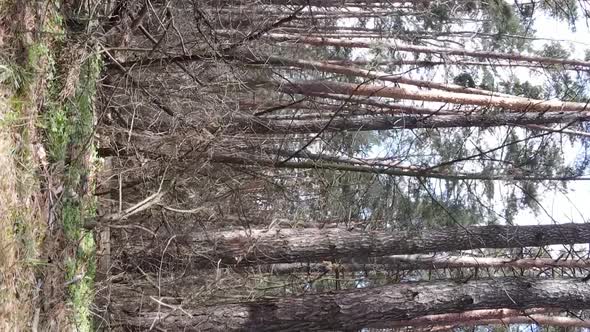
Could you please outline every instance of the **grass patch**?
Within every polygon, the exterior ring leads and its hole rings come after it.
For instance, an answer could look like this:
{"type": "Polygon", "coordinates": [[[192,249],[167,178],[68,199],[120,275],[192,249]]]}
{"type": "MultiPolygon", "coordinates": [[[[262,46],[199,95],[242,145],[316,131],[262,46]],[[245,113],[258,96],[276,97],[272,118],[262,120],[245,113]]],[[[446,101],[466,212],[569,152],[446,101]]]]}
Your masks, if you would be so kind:
{"type": "Polygon", "coordinates": [[[29,3],[25,6],[5,3],[0,9],[4,31],[15,32],[4,38],[7,48],[0,50],[0,248],[0,331],[47,330],[45,324],[56,326],[61,330],[94,331],[90,306],[93,300],[96,264],[94,235],[82,227],[85,219],[96,215],[96,206],[91,186],[96,163],[93,143],[94,117],[93,107],[97,81],[102,67],[100,56],[92,50],[88,51],[85,44],[71,45],[65,30],[63,17],[56,12],[56,7],[31,8],[43,4],[29,3]],[[78,66],[70,60],[62,57],[72,49],[85,55],[78,66]],[[36,35],[28,32],[36,29],[42,22],[41,31],[50,32],[36,35]]]}
{"type": "Polygon", "coordinates": [[[68,280],[69,306],[73,311],[73,322],[78,331],[94,331],[92,324],[93,319],[89,308],[93,301],[94,291],[93,286],[96,268],[96,249],[93,233],[83,228],[84,221],[96,215],[96,202],[90,187],[90,180],[95,172],[95,152],[92,138],[94,131],[94,99],[96,91],[96,83],[102,67],[102,63],[98,54],[92,53],[82,64],[74,95],[59,103],[59,93],[64,89],[53,86],[48,90],[52,93],[51,104],[45,118],[46,137],[48,154],[54,164],[64,164],[62,179],[64,190],[60,212],[64,235],[67,242],[76,247],[74,255],[66,258],[66,280],[68,280]]]}
{"type": "Polygon", "coordinates": [[[34,299],[38,292],[36,275],[42,265],[41,248],[45,233],[45,224],[42,215],[39,170],[32,141],[35,135],[34,123],[36,116],[35,100],[30,93],[34,76],[28,69],[0,58],[0,230],[0,278],[2,286],[0,290],[0,331],[30,330],[35,321],[36,307],[34,299]]]}
{"type": "Polygon", "coordinates": [[[38,217],[38,210],[31,199],[38,191],[38,184],[34,167],[31,167],[31,157],[30,145],[27,139],[27,127],[21,124],[22,119],[27,118],[16,109],[11,109],[10,101],[3,97],[0,108],[0,207],[0,255],[0,278],[2,282],[0,293],[0,330],[6,331],[21,330],[27,330],[26,322],[30,322],[34,314],[32,299],[34,295],[35,285],[35,266],[34,262],[38,260],[43,233],[38,217]]]}

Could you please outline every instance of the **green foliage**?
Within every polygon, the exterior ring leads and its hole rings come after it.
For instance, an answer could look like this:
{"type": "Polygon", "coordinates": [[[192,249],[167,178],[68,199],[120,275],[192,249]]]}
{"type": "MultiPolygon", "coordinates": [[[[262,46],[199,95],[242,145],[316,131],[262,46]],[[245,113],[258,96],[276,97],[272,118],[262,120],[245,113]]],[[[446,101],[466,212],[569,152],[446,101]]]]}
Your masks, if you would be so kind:
{"type": "Polygon", "coordinates": [[[58,12],[53,12],[52,15],[49,15],[44,23],[44,31],[52,35],[53,41],[60,43],[65,41],[64,20],[63,16],[57,13],[58,12]]]}
{"type": "Polygon", "coordinates": [[[546,57],[560,59],[566,59],[570,57],[570,52],[569,52],[563,48],[562,44],[558,42],[552,42],[548,44],[545,44],[543,48],[540,52],[540,55],[546,57]]]}
{"type": "MultiPolygon", "coordinates": [[[[473,185],[464,181],[450,181],[407,178],[351,172],[336,172],[325,170],[313,173],[318,177],[318,205],[310,205],[304,215],[310,215],[317,220],[360,221],[363,228],[387,228],[419,230],[423,227],[446,225],[485,223],[495,222],[496,217],[481,203],[484,199],[479,197],[473,185]]],[[[372,148],[386,149],[390,155],[403,155],[404,151],[409,145],[404,137],[392,132],[382,132],[376,141],[370,140],[364,144],[352,140],[353,135],[343,136],[330,140],[331,149],[322,151],[328,154],[342,153],[359,156],[372,148]]],[[[422,147],[437,152],[442,160],[459,158],[469,152],[464,146],[466,132],[454,130],[442,133],[432,132],[429,144],[422,147]]],[[[453,173],[455,169],[449,166],[438,170],[453,173]]],[[[418,164],[425,159],[417,156],[416,161],[408,160],[414,164],[418,164]]],[[[493,186],[488,191],[488,199],[493,200],[493,186]]],[[[418,152],[419,144],[415,144],[412,150],[418,152]]],[[[297,208],[300,212],[303,206],[298,203],[297,208]]]]}
{"type": "Polygon", "coordinates": [[[44,127],[46,131],[48,154],[51,162],[58,162],[62,160],[65,160],[67,152],[67,145],[69,141],[72,130],[70,119],[64,107],[56,103],[50,103],[51,106],[48,105],[49,112],[45,114],[44,127]]]}
{"type": "Polygon", "coordinates": [[[540,208],[539,204],[540,200],[538,189],[533,183],[529,182],[523,182],[520,187],[523,194],[522,199],[522,205],[531,208],[532,212],[537,212],[540,208]]]}
{"type": "MultiPolygon", "coordinates": [[[[428,226],[493,223],[503,218],[511,224],[519,211],[526,208],[537,210],[541,191],[538,183],[510,180],[510,176],[530,175],[547,176],[576,173],[579,169],[561,167],[563,160],[560,142],[549,139],[522,140],[532,131],[520,128],[483,129],[465,128],[463,129],[416,130],[405,135],[392,131],[382,132],[377,135],[351,133],[323,134],[321,152],[331,155],[363,157],[381,151],[394,160],[402,159],[406,164],[426,167],[446,163],[434,170],[442,173],[479,172],[483,174],[505,174],[507,178],[500,189],[491,181],[462,181],[418,179],[324,170],[299,175],[312,183],[301,187],[300,197],[289,203],[288,213],[319,220],[361,220],[365,228],[402,228],[416,230],[428,226]],[[500,190],[504,204],[502,213],[494,212],[500,190]],[[502,144],[507,144],[505,148],[483,152],[502,144]]],[[[421,2],[411,4],[416,13],[408,15],[401,9],[402,15],[393,14],[386,17],[357,19],[354,24],[362,28],[373,25],[376,29],[404,38],[404,42],[422,45],[435,45],[434,39],[449,41],[448,46],[457,40],[468,40],[463,35],[450,33],[463,30],[484,32],[472,38],[469,47],[484,51],[514,51],[526,49],[535,32],[529,28],[535,17],[535,7],[525,3],[514,3],[503,0],[421,2]]],[[[494,60],[489,60],[489,66],[445,66],[447,78],[456,84],[472,88],[476,87],[536,99],[562,98],[568,100],[581,100],[585,99],[583,77],[566,72],[557,66],[542,68],[550,76],[545,85],[538,83],[537,77],[527,78],[523,75],[503,77],[513,69],[494,65],[494,60]]],[[[369,65],[372,69],[377,61],[409,59],[444,61],[446,57],[430,54],[409,54],[393,51],[389,44],[375,41],[367,59],[374,61],[369,65]]],[[[327,59],[349,59],[353,54],[350,49],[311,47],[305,50],[305,57],[327,59]]],[[[549,43],[537,54],[553,58],[567,58],[572,54],[559,43],[549,43]]],[[[557,2],[542,1],[542,10],[557,9],[557,2]]],[[[314,72],[306,76],[334,79],[334,75],[314,72]]],[[[388,66],[388,71],[406,74],[402,66],[388,66]]],[[[359,82],[359,78],[338,76],[337,80],[359,82]]],[[[480,111],[496,114],[504,110],[476,108],[480,111]]],[[[588,157],[580,166],[585,168],[590,162],[588,157]]]]}
{"type": "MultiPolygon", "coordinates": [[[[73,243],[80,243],[75,256],[70,258],[66,265],[67,278],[71,279],[78,275],[83,275],[82,280],[69,285],[71,305],[75,313],[74,320],[78,331],[92,331],[92,316],[89,309],[93,299],[93,281],[96,267],[95,258],[95,245],[92,233],[84,229],[83,225],[86,219],[95,215],[95,200],[92,196],[88,197],[79,192],[87,178],[89,170],[83,160],[86,153],[93,154],[90,143],[93,135],[94,119],[93,107],[96,90],[96,85],[102,66],[101,58],[97,53],[93,53],[88,58],[86,62],[82,65],[74,96],[68,100],[62,101],[60,97],[62,83],[55,79],[49,81],[47,99],[43,116],[43,127],[45,131],[46,144],[49,158],[51,162],[65,165],[65,172],[63,176],[65,196],[63,198],[60,213],[64,231],[67,240],[73,243]]],[[[51,61],[50,71],[52,78],[56,71],[54,63],[51,61]]],[[[51,53],[44,54],[50,59],[51,53]]]]}
{"type": "Polygon", "coordinates": [[[496,90],[496,85],[495,83],[496,79],[492,72],[488,69],[484,68],[482,72],[482,76],[480,84],[479,83],[479,88],[487,90],[494,91],[496,90]]]}
{"type": "Polygon", "coordinates": [[[513,7],[508,3],[502,0],[490,0],[485,3],[486,5],[487,13],[494,27],[495,32],[499,35],[506,34],[510,34],[519,32],[520,28],[520,22],[515,14],[513,7]]]}
{"type": "Polygon", "coordinates": [[[16,65],[10,64],[6,61],[0,61],[0,84],[6,85],[15,91],[19,89],[26,84],[26,75],[23,69],[16,65]]]}
{"type": "Polygon", "coordinates": [[[587,102],[588,100],[588,78],[578,74],[576,78],[572,77],[574,74],[563,72],[555,72],[550,74],[554,79],[549,82],[547,89],[548,93],[564,101],[587,102]]]}
{"type": "Polygon", "coordinates": [[[576,25],[576,21],[578,17],[578,7],[577,0],[542,0],[539,4],[541,9],[548,13],[552,17],[558,19],[558,20],[567,22],[571,30],[575,32],[576,25]]]}
{"type": "Polygon", "coordinates": [[[514,95],[527,97],[529,98],[538,99],[542,98],[542,89],[540,86],[536,86],[527,81],[523,83],[516,81],[512,87],[514,95]]]}
{"type": "Polygon", "coordinates": [[[92,315],[90,310],[94,297],[94,278],[96,271],[95,243],[92,234],[88,233],[81,239],[80,244],[76,253],[76,259],[71,259],[66,262],[66,280],[72,280],[81,276],[81,280],[69,285],[68,289],[69,291],[71,304],[75,313],[73,318],[77,331],[94,331],[92,315]]]}
{"type": "Polygon", "coordinates": [[[59,94],[61,90],[60,82],[56,79],[57,75],[56,63],[54,58],[54,54],[49,48],[47,44],[41,43],[36,43],[31,46],[28,51],[28,65],[31,71],[36,72],[44,70],[47,81],[47,94],[42,115],[42,122],[40,125],[45,131],[46,144],[49,160],[54,163],[66,159],[67,144],[72,130],[67,112],[59,99],[59,94]]]}
{"type": "MultiPolygon", "coordinates": [[[[563,163],[563,157],[559,143],[549,138],[545,138],[538,140],[529,140],[521,141],[516,133],[512,130],[506,142],[511,144],[507,147],[503,162],[507,165],[506,172],[517,175],[521,175],[534,174],[540,176],[554,176],[561,170],[559,166],[563,163]]],[[[513,216],[519,209],[530,208],[533,212],[537,212],[540,208],[538,204],[539,199],[538,188],[539,184],[534,182],[526,181],[520,181],[517,185],[521,194],[519,196],[513,188],[505,210],[506,217],[509,221],[513,220],[513,216]]]]}
{"type": "Polygon", "coordinates": [[[503,217],[508,225],[514,225],[514,218],[518,212],[519,210],[519,203],[518,205],[519,200],[517,199],[516,194],[514,188],[510,188],[510,194],[508,195],[506,199],[506,203],[504,207],[504,210],[503,217]]]}
{"type": "Polygon", "coordinates": [[[444,24],[449,22],[451,16],[450,9],[446,4],[439,4],[438,3],[431,5],[429,11],[430,11],[429,15],[425,16],[424,21],[424,29],[428,30],[429,29],[435,30],[439,30],[443,28],[444,24]]]}
{"type": "Polygon", "coordinates": [[[70,294],[75,313],[74,320],[79,331],[92,331],[92,317],[89,309],[93,299],[93,281],[96,267],[95,256],[95,246],[93,234],[82,227],[86,219],[96,214],[95,200],[94,196],[86,197],[79,197],[80,188],[85,187],[89,170],[83,160],[83,155],[93,148],[90,144],[93,135],[94,117],[93,104],[96,91],[96,83],[102,67],[102,63],[99,55],[94,52],[82,66],[78,85],[75,95],[62,109],[67,114],[66,123],[63,127],[68,129],[59,132],[67,135],[65,144],[68,148],[66,159],[70,161],[65,176],[64,184],[67,195],[64,199],[62,207],[62,218],[65,235],[71,241],[80,242],[74,263],[68,265],[68,275],[72,276],[80,274],[84,275],[83,280],[70,286],[70,294]]]}
{"type": "Polygon", "coordinates": [[[488,20],[482,24],[483,31],[496,34],[496,35],[491,41],[490,45],[484,45],[484,47],[491,47],[497,50],[504,50],[521,49],[526,46],[526,40],[524,39],[505,38],[505,35],[518,35],[524,33],[523,23],[515,12],[514,7],[504,0],[490,0],[482,3],[482,9],[488,20]]]}
{"type": "MultiPolygon", "coordinates": [[[[30,68],[36,72],[43,69],[41,66],[43,62],[49,62],[49,67],[52,68],[54,65],[54,61],[52,56],[50,56],[50,52],[49,48],[46,43],[41,42],[32,44],[27,50],[28,52],[28,64],[30,68]]],[[[50,80],[52,77],[51,70],[48,73],[50,80]]]]}
{"type": "MultiPolygon", "coordinates": [[[[589,77],[586,75],[564,71],[558,66],[548,66],[546,72],[550,78],[547,81],[545,88],[545,98],[557,98],[566,101],[587,102],[588,98],[588,91],[589,77]]],[[[570,57],[571,53],[567,50],[558,42],[553,42],[545,45],[539,53],[543,56],[553,58],[565,59],[570,57]]]]}
{"type": "Polygon", "coordinates": [[[517,78],[515,76],[511,76],[511,81],[502,82],[501,85],[503,87],[503,91],[506,93],[529,98],[538,99],[543,99],[543,87],[531,84],[529,81],[522,82],[517,78]]]}
{"type": "Polygon", "coordinates": [[[460,74],[456,76],[455,76],[453,80],[454,84],[460,85],[464,87],[471,88],[475,88],[476,86],[475,82],[471,74],[466,72],[464,72],[460,74]]]}

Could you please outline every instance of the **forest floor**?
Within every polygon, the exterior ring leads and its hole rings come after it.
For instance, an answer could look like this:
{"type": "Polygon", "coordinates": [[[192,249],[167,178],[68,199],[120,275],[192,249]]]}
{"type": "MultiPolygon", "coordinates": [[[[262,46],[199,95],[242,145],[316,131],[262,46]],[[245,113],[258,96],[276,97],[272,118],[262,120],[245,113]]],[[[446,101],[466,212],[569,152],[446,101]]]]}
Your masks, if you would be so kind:
{"type": "Polygon", "coordinates": [[[92,233],[83,228],[84,221],[95,215],[95,202],[92,193],[93,175],[98,164],[93,156],[94,117],[93,108],[96,83],[101,67],[99,56],[84,38],[69,38],[62,15],[63,9],[53,2],[28,2],[15,0],[2,2],[0,6],[0,323],[1,331],[93,331],[90,307],[93,300],[93,286],[95,270],[95,246],[92,233]]]}

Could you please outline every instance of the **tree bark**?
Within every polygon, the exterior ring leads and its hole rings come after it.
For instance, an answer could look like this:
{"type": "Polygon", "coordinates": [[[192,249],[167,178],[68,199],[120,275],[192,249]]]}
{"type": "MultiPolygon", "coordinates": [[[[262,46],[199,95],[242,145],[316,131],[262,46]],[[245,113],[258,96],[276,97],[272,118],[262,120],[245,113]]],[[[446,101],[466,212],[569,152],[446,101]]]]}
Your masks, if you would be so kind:
{"type": "Polygon", "coordinates": [[[232,52],[229,56],[234,59],[239,59],[247,63],[254,64],[283,66],[287,66],[299,68],[359,77],[404,84],[420,87],[462,93],[467,93],[510,98],[523,98],[520,97],[482,89],[470,88],[454,84],[447,84],[409,78],[384,72],[373,70],[369,70],[352,66],[343,66],[326,62],[309,60],[294,59],[266,54],[258,54],[248,49],[244,50],[232,52]]]}
{"type": "Polygon", "coordinates": [[[283,274],[317,272],[322,273],[337,269],[341,269],[345,271],[382,270],[382,269],[395,270],[414,270],[460,268],[491,268],[495,269],[508,268],[518,268],[526,269],[535,268],[539,269],[558,268],[574,268],[585,269],[590,268],[590,260],[557,260],[549,258],[528,258],[518,259],[487,257],[449,256],[445,257],[428,255],[395,255],[391,256],[376,257],[365,259],[343,258],[340,264],[332,265],[328,262],[324,263],[287,263],[270,265],[261,271],[278,275],[283,274]]]}
{"type": "Polygon", "coordinates": [[[145,270],[152,270],[163,264],[170,267],[186,265],[193,268],[205,267],[214,268],[222,266],[242,266],[260,264],[333,261],[343,259],[372,257],[475,249],[480,248],[511,248],[565,244],[587,243],[590,238],[590,224],[569,224],[525,226],[487,226],[451,227],[414,232],[402,231],[350,231],[343,229],[285,229],[238,231],[226,231],[207,234],[197,233],[176,234],[170,241],[165,237],[151,246],[127,244],[126,256],[134,258],[125,262],[131,269],[138,265],[145,270]]]}
{"type": "Polygon", "coordinates": [[[240,165],[265,166],[278,168],[297,169],[324,169],[355,172],[378,174],[397,176],[422,177],[444,179],[465,180],[515,181],[589,181],[590,177],[572,176],[523,175],[521,170],[516,170],[512,173],[501,174],[477,173],[454,173],[425,170],[421,168],[410,166],[399,166],[394,165],[386,167],[368,165],[360,163],[326,162],[322,159],[297,161],[282,161],[275,158],[267,158],[235,153],[233,154],[217,154],[212,156],[210,162],[240,165]]]}
{"type": "Polygon", "coordinates": [[[286,120],[279,120],[256,117],[233,117],[228,125],[223,125],[225,132],[248,132],[258,134],[290,134],[347,131],[361,131],[430,128],[478,127],[482,128],[509,125],[514,126],[529,125],[533,124],[538,125],[558,123],[576,123],[590,120],[590,107],[588,112],[562,113],[564,112],[534,113],[477,113],[470,115],[463,114],[426,116],[422,117],[409,115],[388,115],[346,116],[342,117],[338,116],[328,119],[286,120]]]}
{"type": "MultiPolygon", "coordinates": [[[[446,66],[456,65],[457,66],[472,66],[495,67],[516,67],[539,68],[544,69],[548,67],[541,64],[537,64],[524,62],[502,62],[480,61],[440,61],[418,60],[392,60],[388,61],[354,60],[328,60],[327,63],[345,66],[349,65],[366,66],[412,66],[423,67],[446,66]]],[[[562,70],[582,70],[578,67],[574,67],[569,65],[567,66],[562,66],[562,70]]]]}
{"type": "Polygon", "coordinates": [[[275,6],[283,5],[287,6],[288,5],[312,6],[321,7],[330,7],[365,6],[372,4],[385,4],[389,5],[395,3],[400,3],[412,2],[407,0],[388,0],[387,2],[368,0],[294,0],[265,0],[261,1],[243,0],[209,0],[204,3],[212,6],[216,12],[221,5],[230,7],[244,5],[260,4],[267,5],[277,5],[275,6]]]}
{"type": "Polygon", "coordinates": [[[397,113],[410,114],[452,115],[456,115],[458,111],[447,109],[441,110],[405,104],[380,102],[376,100],[365,97],[358,98],[332,94],[315,94],[314,97],[317,97],[334,100],[344,101],[345,103],[336,104],[321,100],[311,101],[304,101],[295,103],[291,106],[288,104],[260,104],[248,102],[244,102],[240,103],[240,109],[248,113],[256,112],[255,115],[258,116],[270,113],[276,110],[288,109],[318,111],[325,113],[324,110],[334,112],[339,110],[345,114],[364,115],[384,113],[391,114],[397,113]]]}
{"type": "Polygon", "coordinates": [[[475,320],[464,322],[459,321],[458,323],[448,326],[450,331],[451,330],[458,327],[465,326],[494,325],[526,324],[545,326],[570,327],[590,327],[590,320],[568,317],[553,316],[536,314],[533,314],[528,316],[510,316],[502,318],[496,318],[475,320]]]}
{"type": "Polygon", "coordinates": [[[308,60],[294,59],[269,55],[254,55],[252,52],[244,53],[239,57],[250,63],[297,67],[298,68],[314,70],[325,72],[366,78],[403,84],[411,85],[424,88],[436,89],[453,92],[477,94],[491,96],[498,96],[508,98],[514,98],[525,99],[521,97],[505,94],[493,91],[465,87],[454,84],[448,84],[414,79],[379,71],[366,69],[350,66],[342,66],[325,62],[308,60]]]}
{"type": "MultiPolygon", "coordinates": [[[[389,44],[384,44],[388,48],[394,51],[401,51],[419,53],[450,55],[454,55],[485,59],[502,59],[516,61],[524,61],[548,65],[566,65],[577,66],[585,68],[590,68],[590,61],[553,58],[537,56],[530,56],[513,53],[503,53],[488,51],[477,51],[461,49],[430,47],[414,45],[409,45],[402,43],[389,44]]],[[[308,37],[297,35],[271,33],[264,36],[268,39],[278,42],[291,42],[311,45],[316,46],[331,46],[355,48],[371,48],[378,45],[384,45],[380,44],[357,40],[332,39],[328,38],[308,37]]],[[[448,61],[452,64],[452,59],[448,61]]]]}
{"type": "Polygon", "coordinates": [[[545,126],[539,125],[527,125],[522,127],[524,127],[534,130],[539,130],[552,132],[556,132],[570,135],[575,136],[590,137],[590,132],[586,132],[577,130],[565,129],[553,128],[545,126]]]}
{"type": "Polygon", "coordinates": [[[248,303],[227,304],[189,309],[164,304],[158,312],[136,312],[141,306],[135,293],[126,301],[121,298],[112,305],[122,313],[119,318],[127,330],[145,330],[155,326],[161,329],[177,331],[307,331],[334,330],[356,330],[366,327],[381,326],[385,323],[406,322],[421,316],[464,312],[472,310],[493,309],[508,309],[523,310],[533,308],[566,308],[572,310],[590,308],[590,284],[574,279],[548,280],[524,278],[498,278],[491,280],[479,280],[466,283],[443,282],[428,282],[399,284],[369,289],[359,289],[327,294],[316,294],[299,297],[287,297],[248,303]]]}
{"type": "Polygon", "coordinates": [[[493,107],[520,112],[585,112],[590,110],[588,104],[584,103],[553,101],[544,101],[532,99],[520,98],[511,98],[462,93],[454,93],[437,91],[417,90],[412,90],[403,88],[368,84],[358,84],[338,82],[308,80],[310,81],[293,81],[280,85],[270,82],[265,84],[286,93],[295,94],[333,93],[352,96],[366,96],[425,101],[450,103],[461,105],[473,105],[489,107],[493,107]]]}
{"type": "Polygon", "coordinates": [[[407,269],[415,269],[419,268],[424,269],[463,268],[472,268],[476,267],[485,268],[538,268],[542,269],[547,268],[590,268],[590,260],[576,260],[572,259],[566,260],[558,260],[550,258],[523,258],[519,259],[487,257],[453,256],[411,255],[398,255],[396,256],[390,256],[378,257],[368,260],[369,263],[390,265],[396,267],[401,267],[407,269]]]}
{"type": "MultiPolygon", "coordinates": [[[[555,316],[549,316],[546,314],[559,310],[547,308],[536,308],[527,310],[507,309],[492,309],[472,310],[459,313],[453,313],[421,316],[410,320],[395,322],[388,324],[384,324],[383,328],[400,327],[404,326],[421,327],[425,327],[429,326],[433,327],[448,323],[455,324],[449,327],[471,325],[471,323],[481,322],[485,320],[489,321],[494,320],[494,324],[498,324],[498,321],[513,318],[528,318],[530,323],[530,317],[538,317],[545,321],[549,318],[570,318],[555,316]]],[[[587,323],[583,321],[581,323],[587,323]]]]}

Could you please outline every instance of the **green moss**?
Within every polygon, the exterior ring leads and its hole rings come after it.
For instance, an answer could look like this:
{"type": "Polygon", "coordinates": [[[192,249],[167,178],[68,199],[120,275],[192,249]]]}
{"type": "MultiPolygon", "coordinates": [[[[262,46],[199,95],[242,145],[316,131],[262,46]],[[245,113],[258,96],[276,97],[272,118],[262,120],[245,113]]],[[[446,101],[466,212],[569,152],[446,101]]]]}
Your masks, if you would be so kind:
{"type": "Polygon", "coordinates": [[[50,110],[46,115],[44,121],[44,125],[46,132],[46,136],[47,140],[46,144],[50,161],[55,162],[65,160],[67,151],[67,145],[70,139],[71,131],[72,131],[66,110],[58,105],[53,105],[48,107],[50,110]]]}
{"type": "Polygon", "coordinates": [[[62,121],[56,123],[55,147],[62,150],[55,150],[69,160],[64,177],[64,183],[68,196],[64,201],[62,209],[62,220],[66,238],[79,244],[74,263],[68,265],[67,274],[70,279],[77,275],[83,275],[83,279],[69,286],[71,304],[75,312],[74,320],[78,331],[93,331],[92,324],[92,317],[89,308],[93,300],[93,282],[96,268],[95,245],[93,234],[83,228],[84,220],[95,215],[96,211],[96,202],[92,194],[79,197],[73,193],[85,184],[81,183],[87,180],[88,174],[94,170],[88,168],[93,166],[94,147],[91,143],[94,129],[94,100],[96,92],[96,83],[101,70],[102,63],[98,54],[92,54],[82,66],[75,96],[65,103],[63,109],[63,121],[54,114],[53,119],[62,121]],[[91,159],[84,162],[84,155],[91,159]]]}
{"type": "Polygon", "coordinates": [[[29,65],[32,70],[37,70],[44,64],[48,80],[41,125],[45,133],[45,143],[49,161],[54,164],[63,165],[61,177],[64,185],[64,195],[59,213],[66,241],[77,248],[75,257],[66,258],[66,281],[76,280],[68,286],[69,296],[68,303],[73,313],[72,319],[77,331],[94,331],[92,316],[90,309],[94,294],[94,279],[96,267],[96,257],[93,233],[83,229],[84,220],[96,215],[96,202],[93,195],[85,194],[81,189],[93,170],[93,163],[92,159],[95,154],[94,147],[91,143],[94,130],[94,102],[96,91],[96,86],[102,66],[101,58],[96,52],[90,55],[80,68],[80,73],[74,95],[64,101],[60,96],[64,83],[60,79],[61,73],[66,72],[53,60],[63,45],[65,38],[58,36],[63,26],[63,18],[55,15],[48,23],[45,29],[56,33],[55,44],[51,51],[42,45],[35,45],[29,53],[29,65]]]}
{"type": "MultiPolygon", "coordinates": [[[[42,64],[47,61],[49,69],[54,68],[55,64],[48,45],[43,42],[36,42],[29,46],[27,50],[28,56],[28,62],[27,60],[28,69],[32,70],[35,73],[37,73],[44,70],[42,64]]],[[[52,79],[51,74],[54,74],[49,70],[45,72],[48,79],[52,79]]]]}
{"type": "Polygon", "coordinates": [[[64,29],[65,23],[64,25],[64,20],[63,16],[57,13],[52,13],[54,14],[49,16],[45,25],[44,32],[52,35],[53,41],[64,42],[66,35],[64,29]]]}
{"type": "Polygon", "coordinates": [[[68,301],[74,313],[73,321],[76,327],[77,331],[94,331],[93,326],[92,315],[90,311],[90,307],[94,298],[94,278],[96,270],[95,258],[95,243],[92,233],[84,231],[77,251],[75,259],[71,259],[66,262],[66,279],[70,281],[75,280],[81,276],[79,280],[70,284],[68,288],[70,297],[68,301]]]}
{"type": "Polygon", "coordinates": [[[17,127],[22,125],[22,120],[23,116],[20,110],[24,102],[17,98],[13,97],[9,101],[9,108],[7,112],[3,114],[2,118],[0,118],[0,129],[8,129],[17,127]]]}

